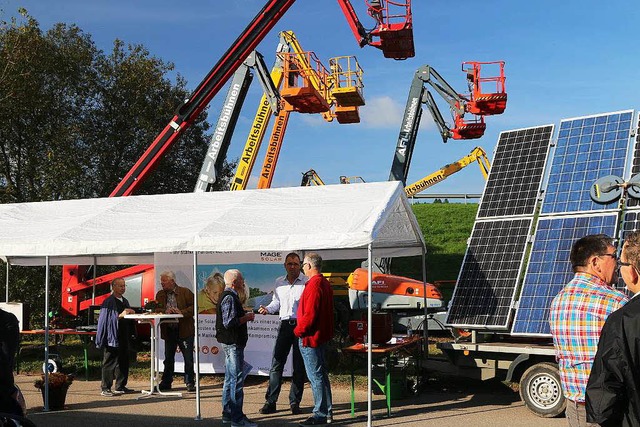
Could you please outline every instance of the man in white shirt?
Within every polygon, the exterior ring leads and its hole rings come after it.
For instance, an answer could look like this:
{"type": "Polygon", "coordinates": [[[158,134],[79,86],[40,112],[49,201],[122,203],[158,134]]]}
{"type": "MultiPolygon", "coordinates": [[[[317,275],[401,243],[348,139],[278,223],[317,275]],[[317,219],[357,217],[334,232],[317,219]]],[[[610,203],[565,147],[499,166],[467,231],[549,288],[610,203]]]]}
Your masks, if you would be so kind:
{"type": "Polygon", "coordinates": [[[303,292],[308,278],[301,271],[301,263],[299,255],[292,252],[286,256],[284,266],[287,274],[276,279],[272,301],[266,307],[261,305],[257,311],[261,314],[274,314],[279,312],[280,324],[273,354],[272,364],[269,377],[269,384],[265,396],[266,402],[260,410],[260,414],[270,414],[276,412],[276,404],[281,389],[283,369],[291,349],[293,346],[293,372],[289,400],[291,412],[295,415],[299,414],[305,379],[305,366],[298,345],[298,341],[293,332],[296,325],[296,318],[299,299],[303,292]]]}

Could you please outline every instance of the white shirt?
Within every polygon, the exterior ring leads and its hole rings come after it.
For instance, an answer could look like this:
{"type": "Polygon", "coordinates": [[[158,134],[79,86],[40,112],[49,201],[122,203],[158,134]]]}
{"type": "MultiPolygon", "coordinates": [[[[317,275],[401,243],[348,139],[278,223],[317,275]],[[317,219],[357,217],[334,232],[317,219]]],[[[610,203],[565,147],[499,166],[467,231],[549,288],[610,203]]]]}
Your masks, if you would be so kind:
{"type": "Polygon", "coordinates": [[[298,304],[306,284],[309,279],[301,272],[298,277],[294,280],[293,284],[289,283],[286,275],[279,277],[275,280],[275,290],[271,302],[264,308],[271,314],[275,313],[279,311],[279,316],[281,320],[295,319],[297,315],[298,304]]]}

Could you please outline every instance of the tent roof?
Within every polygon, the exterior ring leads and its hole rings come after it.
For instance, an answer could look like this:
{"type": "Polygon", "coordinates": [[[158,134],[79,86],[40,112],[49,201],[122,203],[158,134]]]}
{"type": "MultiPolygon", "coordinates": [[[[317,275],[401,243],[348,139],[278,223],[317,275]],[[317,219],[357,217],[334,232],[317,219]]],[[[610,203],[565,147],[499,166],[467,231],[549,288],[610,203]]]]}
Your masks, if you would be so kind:
{"type": "Polygon", "coordinates": [[[321,252],[326,259],[365,257],[367,245],[371,242],[377,256],[402,256],[423,254],[424,240],[400,182],[373,183],[237,191],[140,196],[0,205],[0,255],[14,264],[42,264],[45,256],[50,256],[50,264],[95,262],[99,264],[118,264],[153,262],[153,253],[182,251],[223,252],[314,250],[321,252]]]}

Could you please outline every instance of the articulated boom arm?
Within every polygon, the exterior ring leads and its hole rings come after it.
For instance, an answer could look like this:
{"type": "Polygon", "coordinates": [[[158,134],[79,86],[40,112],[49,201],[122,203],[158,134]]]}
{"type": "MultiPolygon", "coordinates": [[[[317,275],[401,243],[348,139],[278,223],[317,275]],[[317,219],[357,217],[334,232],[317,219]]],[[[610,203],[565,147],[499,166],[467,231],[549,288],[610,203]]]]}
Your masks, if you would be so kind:
{"type": "Polygon", "coordinates": [[[179,135],[189,128],[225,83],[285,13],[296,0],[269,0],[262,9],[240,35],[187,100],[179,107],[176,113],[169,123],[156,138],[150,146],[117,186],[110,196],[126,196],[131,194],[143,181],[155,167],[164,154],[176,140],[179,135]]]}
{"type": "Polygon", "coordinates": [[[194,191],[199,192],[210,191],[220,172],[227,152],[247,93],[253,78],[251,69],[255,70],[272,111],[278,114],[280,107],[280,97],[278,89],[275,85],[270,76],[262,55],[254,50],[235,73],[230,86],[211,140],[194,191]]]}
{"type": "Polygon", "coordinates": [[[405,187],[405,192],[407,197],[411,197],[420,192],[442,181],[451,175],[459,171],[472,163],[477,162],[485,180],[487,179],[490,166],[490,163],[485,151],[481,147],[476,147],[471,153],[455,162],[446,165],[437,171],[405,187]]]}
{"type": "Polygon", "coordinates": [[[301,186],[311,186],[312,184],[317,186],[326,184],[323,181],[319,176],[314,169],[311,169],[304,173],[303,174],[302,180],[301,182],[301,186]]]}

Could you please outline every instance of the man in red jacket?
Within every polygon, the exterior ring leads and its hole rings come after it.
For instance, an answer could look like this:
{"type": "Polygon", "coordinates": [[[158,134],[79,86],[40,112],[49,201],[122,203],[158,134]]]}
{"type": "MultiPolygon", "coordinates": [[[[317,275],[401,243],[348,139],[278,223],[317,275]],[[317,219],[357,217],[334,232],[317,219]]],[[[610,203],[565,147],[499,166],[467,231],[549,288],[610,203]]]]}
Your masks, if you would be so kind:
{"type": "Polygon", "coordinates": [[[300,339],[299,346],[314,397],[314,404],[313,415],[299,424],[302,426],[327,424],[332,421],[332,398],[325,356],[326,343],[332,339],[334,331],[333,296],[332,288],[326,278],[321,273],[322,259],[317,253],[308,253],[304,258],[302,265],[303,272],[309,279],[300,299],[297,314],[297,325],[293,332],[300,339]]]}

